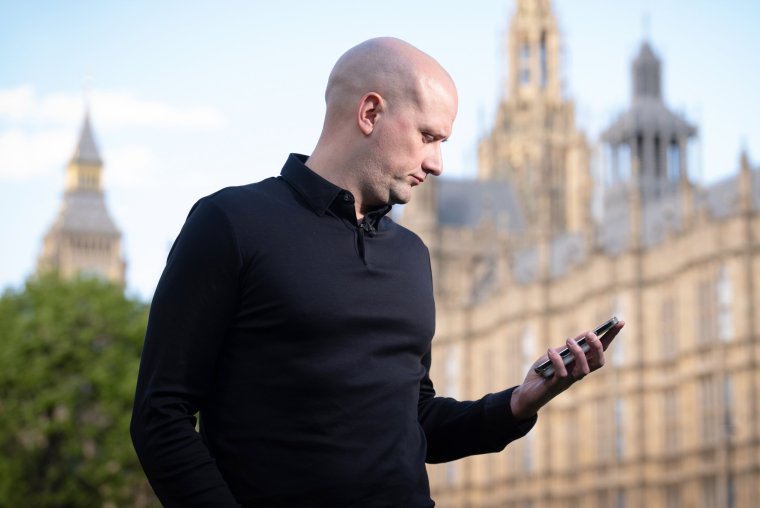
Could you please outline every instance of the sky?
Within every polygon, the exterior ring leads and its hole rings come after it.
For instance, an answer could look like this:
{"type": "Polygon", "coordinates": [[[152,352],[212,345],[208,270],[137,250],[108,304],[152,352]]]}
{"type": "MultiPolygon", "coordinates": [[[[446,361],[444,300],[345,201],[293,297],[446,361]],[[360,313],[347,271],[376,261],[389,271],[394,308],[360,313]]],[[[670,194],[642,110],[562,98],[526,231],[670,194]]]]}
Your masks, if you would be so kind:
{"type": "MultiPolygon", "coordinates": [[[[168,251],[194,201],[223,187],[248,183],[278,174],[288,152],[310,153],[318,138],[324,112],[323,90],[333,64],[345,49],[374,36],[399,36],[435,57],[451,74],[459,88],[459,112],[451,140],[444,147],[445,178],[473,178],[477,172],[477,140],[487,132],[504,93],[506,74],[506,35],[515,0],[412,2],[397,0],[369,3],[356,0],[306,1],[144,1],[116,2],[32,0],[24,2],[0,0],[0,288],[19,288],[34,269],[44,235],[61,206],[65,168],[75,148],[87,106],[102,159],[108,208],[123,234],[128,294],[149,301],[162,271],[168,251]]],[[[594,146],[600,132],[630,105],[630,63],[645,38],[663,61],[663,90],[666,103],[699,127],[699,139],[690,170],[698,182],[708,184],[737,172],[740,150],[746,150],[754,167],[760,162],[760,78],[758,64],[760,3],[755,0],[712,1],[708,0],[618,0],[555,0],[553,4],[562,34],[564,91],[576,104],[578,126],[594,146]]]]}

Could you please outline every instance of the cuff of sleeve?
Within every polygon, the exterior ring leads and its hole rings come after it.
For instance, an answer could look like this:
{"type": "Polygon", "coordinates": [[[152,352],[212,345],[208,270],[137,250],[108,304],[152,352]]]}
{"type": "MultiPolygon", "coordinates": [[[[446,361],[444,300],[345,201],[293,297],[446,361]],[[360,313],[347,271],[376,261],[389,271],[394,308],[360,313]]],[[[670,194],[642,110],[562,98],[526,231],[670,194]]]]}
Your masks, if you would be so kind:
{"type": "Polygon", "coordinates": [[[521,420],[516,419],[512,413],[510,403],[513,390],[517,387],[513,387],[503,391],[487,395],[485,402],[485,413],[487,425],[492,431],[499,432],[508,432],[510,440],[520,438],[529,432],[533,427],[537,420],[537,415],[521,420]]]}

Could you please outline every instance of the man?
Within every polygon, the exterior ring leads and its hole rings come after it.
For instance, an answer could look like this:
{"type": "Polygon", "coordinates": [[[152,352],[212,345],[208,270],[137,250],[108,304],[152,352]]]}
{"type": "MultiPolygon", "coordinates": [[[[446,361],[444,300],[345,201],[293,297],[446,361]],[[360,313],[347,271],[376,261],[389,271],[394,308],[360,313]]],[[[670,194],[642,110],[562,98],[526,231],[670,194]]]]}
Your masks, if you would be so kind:
{"type": "Polygon", "coordinates": [[[428,252],[418,237],[386,217],[392,204],[409,202],[414,187],[442,171],[441,145],[450,135],[457,108],[457,94],[452,79],[434,59],[401,40],[384,38],[368,40],[346,52],[335,65],[326,88],[326,115],[322,133],[310,157],[291,155],[279,177],[242,187],[224,189],[196,203],[173,247],[153,300],[138,381],[131,435],[144,469],[159,498],[166,506],[433,507],[424,464],[500,450],[529,431],[541,406],[604,362],[603,350],[621,327],[621,323],[601,341],[592,333],[585,334],[592,348],[586,355],[573,341],[567,341],[576,361],[567,369],[555,349],[548,351],[556,373],[549,381],[531,372],[522,385],[469,402],[436,397],[429,375],[431,342],[434,332],[434,305],[428,252]],[[200,435],[195,431],[195,414],[200,412],[200,435]]]}

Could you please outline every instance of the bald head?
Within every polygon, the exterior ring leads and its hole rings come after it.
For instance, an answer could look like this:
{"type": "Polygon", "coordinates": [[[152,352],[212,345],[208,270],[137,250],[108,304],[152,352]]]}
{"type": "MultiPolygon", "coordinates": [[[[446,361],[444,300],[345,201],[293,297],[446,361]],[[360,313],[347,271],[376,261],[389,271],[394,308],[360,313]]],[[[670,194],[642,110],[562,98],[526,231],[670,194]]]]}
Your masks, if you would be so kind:
{"type": "Polygon", "coordinates": [[[357,217],[361,216],[362,210],[381,205],[408,202],[412,188],[422,183],[428,174],[437,175],[442,171],[441,143],[449,137],[457,110],[457,94],[452,78],[435,59],[407,43],[395,38],[375,38],[357,45],[341,56],[331,72],[325,92],[326,113],[322,133],[306,165],[331,182],[351,192],[356,199],[357,217]]]}
{"type": "Polygon", "coordinates": [[[326,89],[325,96],[328,117],[342,113],[352,114],[356,104],[365,93],[374,92],[382,96],[390,108],[407,102],[415,103],[419,102],[426,82],[432,79],[441,82],[455,90],[452,78],[435,59],[408,43],[396,38],[383,37],[368,40],[350,49],[339,58],[330,75],[326,89]]]}

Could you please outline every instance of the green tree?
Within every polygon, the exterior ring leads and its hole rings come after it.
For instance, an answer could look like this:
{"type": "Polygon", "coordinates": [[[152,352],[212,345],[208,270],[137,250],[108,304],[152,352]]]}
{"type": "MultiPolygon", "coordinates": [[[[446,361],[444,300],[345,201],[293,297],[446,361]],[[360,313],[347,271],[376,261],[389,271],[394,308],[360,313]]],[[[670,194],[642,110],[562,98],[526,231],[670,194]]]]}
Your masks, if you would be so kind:
{"type": "Polygon", "coordinates": [[[129,423],[140,354],[147,318],[147,304],[125,297],[121,288],[93,277],[66,281],[52,274],[29,280],[21,291],[7,290],[0,298],[0,506],[77,507],[158,506],[157,502],[145,478],[130,441],[129,423]]]}

